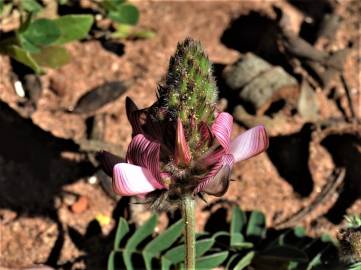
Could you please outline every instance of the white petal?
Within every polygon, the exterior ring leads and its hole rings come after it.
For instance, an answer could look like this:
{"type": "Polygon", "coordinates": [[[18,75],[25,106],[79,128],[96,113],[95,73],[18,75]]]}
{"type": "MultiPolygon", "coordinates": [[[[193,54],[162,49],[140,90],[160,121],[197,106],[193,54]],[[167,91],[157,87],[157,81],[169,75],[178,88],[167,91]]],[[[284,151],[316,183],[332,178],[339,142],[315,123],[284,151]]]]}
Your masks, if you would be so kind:
{"type": "Polygon", "coordinates": [[[269,142],[267,133],[263,125],[259,125],[244,132],[231,142],[230,152],[234,157],[236,162],[250,158],[266,150],[268,147],[269,142]]]}
{"type": "Polygon", "coordinates": [[[157,181],[148,169],[138,166],[126,163],[119,163],[114,166],[113,171],[113,188],[115,192],[122,196],[129,196],[149,193],[157,189],[163,188],[157,181]]]}

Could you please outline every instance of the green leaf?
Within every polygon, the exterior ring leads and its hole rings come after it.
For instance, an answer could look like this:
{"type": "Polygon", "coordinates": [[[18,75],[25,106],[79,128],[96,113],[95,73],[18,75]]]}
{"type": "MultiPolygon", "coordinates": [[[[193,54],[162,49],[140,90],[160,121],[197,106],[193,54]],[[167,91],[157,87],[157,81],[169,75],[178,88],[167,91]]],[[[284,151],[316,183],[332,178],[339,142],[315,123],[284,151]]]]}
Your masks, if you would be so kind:
{"type": "Polygon", "coordinates": [[[265,227],[265,218],[264,214],[258,211],[253,211],[250,216],[250,217],[247,228],[246,235],[249,237],[256,237],[263,238],[266,230],[265,227]]]}
{"type": "Polygon", "coordinates": [[[131,253],[136,250],[137,246],[147,237],[152,234],[156,225],[157,221],[157,215],[153,215],[144,225],[138,228],[132,236],[128,240],[123,252],[123,258],[126,268],[127,269],[132,270],[133,268],[131,260],[131,253]]]}
{"type": "Polygon", "coordinates": [[[103,8],[107,10],[107,11],[116,10],[118,6],[126,2],[125,0],[104,0],[99,3],[103,8]]]}
{"type": "Polygon", "coordinates": [[[241,232],[247,221],[246,219],[245,212],[241,211],[239,207],[233,207],[232,212],[232,219],[230,229],[230,246],[233,247],[238,247],[244,242],[244,238],[241,232]]]}
{"type": "Polygon", "coordinates": [[[129,227],[127,221],[122,217],[120,217],[115,237],[114,245],[114,249],[116,250],[120,248],[120,243],[123,238],[129,231],[129,227]]]}
{"type": "Polygon", "coordinates": [[[68,4],[68,0],[57,0],[59,5],[67,5],[68,4]]]}
{"type": "Polygon", "coordinates": [[[116,31],[111,34],[112,38],[117,38],[122,39],[126,38],[130,36],[132,32],[133,26],[127,24],[123,24],[119,23],[120,24],[116,24],[115,29],[116,27],[116,31]]]}
{"type": "Polygon", "coordinates": [[[300,238],[306,236],[306,231],[304,227],[300,226],[296,226],[295,228],[294,226],[294,234],[298,237],[300,238]]]}
{"type": "Polygon", "coordinates": [[[179,237],[182,233],[184,227],[183,223],[183,219],[181,219],[171,226],[164,232],[150,242],[146,245],[143,251],[143,255],[146,267],[146,269],[150,270],[152,269],[151,264],[152,258],[156,256],[161,252],[165,250],[171,246],[179,237]]]}
{"type": "Polygon", "coordinates": [[[31,23],[32,19],[32,15],[33,15],[32,13],[28,13],[27,15],[26,13],[25,19],[25,21],[23,17],[20,17],[21,20],[19,29],[16,31],[18,34],[19,35],[21,33],[25,32],[29,27],[31,23]]]}
{"type": "Polygon", "coordinates": [[[70,56],[68,52],[64,47],[56,46],[48,46],[50,47],[45,47],[38,53],[32,54],[32,56],[39,65],[42,66],[53,68],[57,68],[62,66],[66,64],[70,61],[70,56]]]}
{"type": "Polygon", "coordinates": [[[322,234],[321,237],[321,241],[327,243],[332,243],[336,244],[337,242],[328,234],[322,234]]]}
{"type": "Polygon", "coordinates": [[[322,254],[323,253],[319,253],[314,257],[313,257],[311,261],[309,263],[306,270],[310,270],[314,269],[315,266],[318,266],[322,264],[321,258],[322,254]]]}
{"type": "Polygon", "coordinates": [[[20,0],[21,7],[26,11],[32,13],[36,13],[43,9],[43,7],[35,0],[22,0],[21,2],[20,0]]]}
{"type": "Polygon", "coordinates": [[[58,44],[64,44],[75,40],[79,40],[87,36],[87,35],[90,30],[94,20],[92,15],[66,15],[54,20],[54,21],[57,26],[60,30],[60,35],[56,42],[54,43],[58,44]]]}
{"type": "Polygon", "coordinates": [[[255,255],[255,253],[256,252],[252,251],[248,253],[235,265],[234,270],[241,270],[250,265],[255,255]]]}
{"type": "Polygon", "coordinates": [[[228,251],[222,251],[224,252],[220,252],[216,253],[206,256],[200,258],[196,260],[196,269],[212,269],[216,267],[217,267],[224,262],[228,255],[228,251]]]}
{"type": "Polygon", "coordinates": [[[19,62],[29,67],[34,70],[38,74],[42,72],[42,70],[41,68],[32,57],[29,52],[28,52],[22,48],[16,45],[12,45],[7,47],[4,50],[6,54],[7,54],[14,59],[19,62]]]}
{"type": "MultiPolygon", "coordinates": [[[[185,249],[184,245],[180,245],[176,247],[169,250],[163,255],[161,260],[162,264],[162,270],[164,270],[169,269],[171,265],[174,265],[179,263],[183,261],[185,256],[185,249]]],[[[196,257],[200,257],[201,256],[209,250],[213,245],[215,241],[213,238],[208,238],[210,239],[205,239],[197,241],[196,242],[196,257]]]]}
{"type": "Polygon", "coordinates": [[[234,264],[234,260],[235,261],[241,256],[238,254],[233,254],[229,259],[227,262],[226,267],[225,265],[225,269],[230,270],[228,269],[232,269],[234,268],[229,268],[234,264]]]}
{"type": "Polygon", "coordinates": [[[22,48],[23,48],[27,51],[31,53],[36,53],[40,52],[40,48],[39,48],[30,42],[25,38],[23,36],[19,35],[19,40],[22,48]]]}
{"type": "Polygon", "coordinates": [[[0,0],[0,14],[1,16],[4,6],[4,0],[0,0]]]}
{"type": "Polygon", "coordinates": [[[137,8],[133,5],[129,4],[123,4],[119,6],[118,6],[116,10],[113,10],[109,12],[108,17],[113,20],[119,23],[127,24],[131,25],[135,25],[138,23],[139,17],[139,12],[137,8]]]}
{"type": "Polygon", "coordinates": [[[139,30],[137,31],[133,31],[131,34],[132,37],[142,39],[148,39],[152,38],[156,36],[156,33],[154,31],[148,30],[139,30]]]}
{"type": "Polygon", "coordinates": [[[107,270],[115,270],[114,263],[115,265],[114,259],[115,255],[115,251],[111,251],[111,252],[108,258],[107,266],[107,270]]]}
{"type": "Polygon", "coordinates": [[[355,263],[349,266],[348,269],[349,270],[361,270],[361,262],[357,263],[355,263]]]}
{"type": "Polygon", "coordinates": [[[114,38],[122,39],[129,38],[135,38],[146,39],[153,38],[156,34],[156,33],[150,30],[143,29],[137,30],[134,26],[127,24],[117,23],[115,27],[116,31],[111,34],[111,37],[114,38]]]}
{"type": "Polygon", "coordinates": [[[27,29],[23,32],[19,34],[23,37],[27,39],[31,44],[42,46],[49,45],[56,41],[60,36],[60,31],[58,27],[55,23],[54,21],[47,19],[38,19],[31,23],[27,29]]]}

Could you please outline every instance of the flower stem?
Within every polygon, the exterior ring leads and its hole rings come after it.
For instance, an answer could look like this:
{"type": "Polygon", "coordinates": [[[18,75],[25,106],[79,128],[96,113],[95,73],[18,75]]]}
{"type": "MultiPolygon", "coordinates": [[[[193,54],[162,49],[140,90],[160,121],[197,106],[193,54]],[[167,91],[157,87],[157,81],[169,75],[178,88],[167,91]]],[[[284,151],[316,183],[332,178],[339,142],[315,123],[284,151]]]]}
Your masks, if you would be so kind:
{"type": "Polygon", "coordinates": [[[187,270],[195,270],[195,199],[191,196],[193,195],[186,195],[182,200],[182,209],[183,217],[185,225],[185,266],[187,270]]]}

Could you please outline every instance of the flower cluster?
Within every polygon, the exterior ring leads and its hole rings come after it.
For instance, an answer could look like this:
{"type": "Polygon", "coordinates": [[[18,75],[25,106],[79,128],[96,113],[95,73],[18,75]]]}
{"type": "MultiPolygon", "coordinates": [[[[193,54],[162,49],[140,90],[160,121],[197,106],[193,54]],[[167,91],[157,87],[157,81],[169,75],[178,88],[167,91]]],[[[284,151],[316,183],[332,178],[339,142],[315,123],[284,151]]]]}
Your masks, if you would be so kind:
{"type": "Polygon", "coordinates": [[[98,156],[105,172],[113,177],[113,187],[115,192],[123,196],[141,195],[158,208],[165,201],[171,202],[177,201],[185,194],[201,195],[204,193],[217,196],[223,195],[228,189],[231,170],[235,162],[247,159],[264,151],[268,146],[268,136],[263,126],[257,126],[245,132],[231,141],[231,135],[233,119],[229,113],[217,111],[215,104],[217,97],[217,89],[212,73],[211,65],[200,44],[190,39],[186,39],[183,43],[178,44],[176,53],[171,59],[165,84],[159,87],[157,101],[149,108],[139,109],[130,98],[126,99],[127,116],[133,130],[132,139],[126,155],[126,162],[121,162],[121,159],[107,152],[101,152],[98,156]]]}

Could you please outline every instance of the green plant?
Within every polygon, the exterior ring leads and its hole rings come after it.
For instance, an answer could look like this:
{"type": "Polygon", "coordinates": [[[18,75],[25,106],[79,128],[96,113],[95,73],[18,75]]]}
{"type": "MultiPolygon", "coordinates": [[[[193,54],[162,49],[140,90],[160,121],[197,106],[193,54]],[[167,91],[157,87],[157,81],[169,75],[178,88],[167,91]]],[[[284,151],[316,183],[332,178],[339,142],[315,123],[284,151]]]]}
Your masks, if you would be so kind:
{"type": "MultiPolygon", "coordinates": [[[[221,265],[228,269],[283,270],[300,269],[304,270],[319,269],[345,269],[340,266],[337,255],[336,243],[327,235],[317,238],[307,237],[303,228],[297,227],[279,231],[266,228],[264,215],[257,211],[246,213],[235,206],[232,211],[232,217],[229,231],[220,231],[212,234],[208,233],[198,234],[196,238],[196,269],[212,269],[221,265]]],[[[184,226],[182,219],[175,223],[161,234],[155,234],[154,230],[157,223],[157,215],[153,215],[144,225],[138,228],[131,234],[126,219],[120,218],[114,244],[114,248],[109,257],[108,264],[108,270],[119,269],[175,269],[184,269],[183,261],[185,256],[183,230],[184,226]]]]}
{"type": "Polygon", "coordinates": [[[346,223],[346,227],[340,230],[338,234],[338,239],[340,243],[340,254],[341,260],[347,264],[349,270],[361,270],[361,216],[345,216],[346,223]]]}
{"type": "Polygon", "coordinates": [[[103,1],[96,1],[96,2],[102,10],[103,14],[114,22],[115,22],[115,31],[111,33],[110,37],[115,39],[136,38],[152,38],[155,34],[154,32],[149,30],[136,28],[135,26],[138,22],[140,16],[138,8],[125,0],[105,0],[103,1]]]}
{"type": "MultiPolygon", "coordinates": [[[[185,254],[184,245],[184,240],[182,233],[184,227],[182,219],[176,222],[161,234],[152,237],[157,221],[157,215],[153,215],[145,224],[137,229],[133,234],[129,233],[129,227],[126,219],[120,218],[117,230],[114,244],[114,248],[109,257],[108,262],[108,270],[119,269],[135,269],[144,268],[148,270],[155,269],[160,269],[164,270],[173,268],[175,266],[184,269],[183,263],[185,254]],[[141,259],[135,259],[136,256],[141,259]]],[[[211,269],[222,263],[228,257],[228,252],[218,249],[214,249],[215,238],[207,235],[199,235],[196,244],[196,259],[197,269],[211,269]]]]}
{"type": "Polygon", "coordinates": [[[6,36],[0,43],[0,53],[8,55],[17,61],[31,68],[37,73],[42,73],[44,67],[57,68],[69,62],[70,56],[68,52],[63,45],[70,42],[84,38],[88,33],[93,23],[93,16],[89,15],[67,15],[59,17],[55,19],[39,18],[35,18],[35,14],[41,10],[42,6],[36,0],[20,1],[17,6],[11,8],[20,8],[20,27],[6,36]]]}
{"type": "MultiPolygon", "coordinates": [[[[235,206],[232,211],[232,215],[231,228],[229,236],[229,245],[233,252],[227,264],[227,269],[247,269],[246,266],[251,266],[255,269],[260,270],[283,269],[323,269],[324,266],[330,264],[331,258],[337,258],[337,253],[336,244],[327,234],[318,239],[307,237],[303,228],[299,227],[290,228],[282,231],[277,231],[265,228],[265,218],[263,214],[257,211],[254,211],[248,215],[235,206]]],[[[338,260],[331,262],[337,264],[338,260]]]]}

